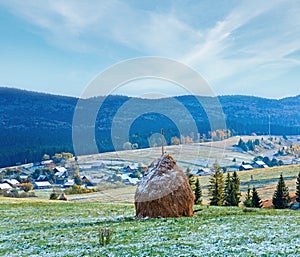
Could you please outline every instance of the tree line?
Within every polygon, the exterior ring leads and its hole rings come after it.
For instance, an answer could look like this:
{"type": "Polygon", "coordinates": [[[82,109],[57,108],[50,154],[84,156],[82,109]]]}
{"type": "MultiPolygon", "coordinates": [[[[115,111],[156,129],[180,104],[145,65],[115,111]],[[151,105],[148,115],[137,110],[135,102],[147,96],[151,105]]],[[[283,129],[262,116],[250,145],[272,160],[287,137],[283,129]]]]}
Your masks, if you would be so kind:
{"type": "MultiPolygon", "coordinates": [[[[228,172],[225,178],[221,168],[218,163],[214,163],[212,169],[213,173],[210,178],[209,183],[209,205],[214,206],[239,206],[241,201],[240,184],[240,180],[238,175],[236,171],[232,173],[232,174],[228,172]]],[[[282,174],[280,174],[277,185],[272,198],[272,203],[275,209],[283,209],[288,207],[291,201],[288,187],[285,182],[282,174]]],[[[255,186],[254,185],[251,189],[249,184],[248,187],[243,204],[246,207],[260,208],[263,206],[261,198],[255,186]]],[[[190,175],[189,180],[191,187],[195,195],[195,204],[202,204],[202,191],[199,178],[196,178],[190,175]]],[[[300,171],[296,180],[296,202],[300,203],[300,171]]]]}

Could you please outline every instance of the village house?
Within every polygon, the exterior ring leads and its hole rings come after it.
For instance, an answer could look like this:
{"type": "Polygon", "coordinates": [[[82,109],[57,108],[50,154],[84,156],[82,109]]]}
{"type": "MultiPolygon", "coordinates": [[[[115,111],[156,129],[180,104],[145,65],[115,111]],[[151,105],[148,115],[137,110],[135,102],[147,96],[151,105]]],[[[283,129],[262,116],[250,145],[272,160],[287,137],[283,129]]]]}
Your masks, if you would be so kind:
{"type": "Polygon", "coordinates": [[[47,176],[45,175],[39,175],[37,179],[35,180],[38,181],[47,181],[47,176]]]}
{"type": "Polygon", "coordinates": [[[268,168],[269,166],[265,163],[262,161],[258,161],[260,160],[256,161],[252,164],[253,168],[268,168]]]}
{"type": "Polygon", "coordinates": [[[239,168],[240,171],[251,170],[254,168],[249,164],[242,164],[239,168]]]}
{"type": "Polygon", "coordinates": [[[208,168],[199,168],[198,170],[194,170],[190,172],[192,175],[197,175],[195,176],[199,175],[197,176],[203,176],[212,174],[211,170],[208,168]]]}
{"type": "Polygon", "coordinates": [[[92,187],[97,185],[98,184],[103,180],[99,178],[91,178],[87,176],[81,176],[82,183],[88,187],[92,187]]]}
{"type": "Polygon", "coordinates": [[[0,183],[0,190],[5,190],[12,189],[12,187],[7,183],[0,183]]]}
{"type": "Polygon", "coordinates": [[[58,184],[62,185],[66,183],[68,179],[67,169],[64,167],[55,167],[54,169],[55,175],[54,173],[55,179],[55,183],[58,184]]]}
{"type": "Polygon", "coordinates": [[[42,161],[41,164],[42,166],[47,167],[55,167],[56,166],[54,161],[52,160],[44,160],[46,161],[42,161]]]}
{"type": "Polygon", "coordinates": [[[23,182],[28,180],[29,175],[22,174],[21,173],[20,178],[23,182]]]}
{"type": "Polygon", "coordinates": [[[118,174],[117,176],[121,178],[122,182],[127,185],[137,185],[140,180],[137,178],[132,178],[127,174],[118,174]]]}
{"type": "Polygon", "coordinates": [[[52,187],[52,186],[49,181],[35,181],[34,183],[33,181],[34,189],[48,189],[52,187]]]}
{"type": "Polygon", "coordinates": [[[132,173],[138,170],[138,166],[136,165],[131,164],[133,165],[128,165],[122,168],[121,171],[121,172],[126,173],[132,173]]]}
{"type": "Polygon", "coordinates": [[[6,179],[3,181],[7,183],[12,187],[17,187],[20,183],[18,180],[14,179],[6,179]]]}
{"type": "Polygon", "coordinates": [[[74,180],[67,180],[63,185],[64,188],[68,188],[72,187],[75,183],[74,180]]]}

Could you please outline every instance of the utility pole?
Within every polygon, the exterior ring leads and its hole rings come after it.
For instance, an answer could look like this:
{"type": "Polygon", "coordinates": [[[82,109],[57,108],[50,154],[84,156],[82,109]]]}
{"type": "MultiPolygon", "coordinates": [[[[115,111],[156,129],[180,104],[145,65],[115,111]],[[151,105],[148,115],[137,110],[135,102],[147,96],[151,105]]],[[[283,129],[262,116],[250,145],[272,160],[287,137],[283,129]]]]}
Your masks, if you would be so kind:
{"type": "Polygon", "coordinates": [[[162,142],[162,157],[164,154],[164,130],[162,127],[161,131],[162,139],[161,138],[162,142]]]}
{"type": "Polygon", "coordinates": [[[271,130],[270,117],[270,113],[268,117],[269,117],[269,124],[268,122],[269,130],[269,137],[270,139],[271,130]]]}

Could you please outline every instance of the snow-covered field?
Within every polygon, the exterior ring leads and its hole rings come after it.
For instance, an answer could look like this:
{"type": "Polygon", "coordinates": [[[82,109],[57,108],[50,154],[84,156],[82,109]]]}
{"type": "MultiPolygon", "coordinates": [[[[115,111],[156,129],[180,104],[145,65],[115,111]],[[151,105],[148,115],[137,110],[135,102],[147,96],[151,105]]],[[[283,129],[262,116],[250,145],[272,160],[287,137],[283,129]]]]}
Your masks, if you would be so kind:
{"type": "Polygon", "coordinates": [[[210,207],[205,207],[193,218],[146,219],[138,220],[134,218],[134,208],[132,204],[124,204],[89,202],[57,202],[29,200],[12,200],[0,198],[0,256],[46,256],[138,256],[267,256],[300,256],[300,212],[287,210],[248,209],[244,212],[242,208],[210,207]],[[109,228],[113,233],[111,241],[107,246],[101,247],[99,243],[99,228],[109,228]]]}

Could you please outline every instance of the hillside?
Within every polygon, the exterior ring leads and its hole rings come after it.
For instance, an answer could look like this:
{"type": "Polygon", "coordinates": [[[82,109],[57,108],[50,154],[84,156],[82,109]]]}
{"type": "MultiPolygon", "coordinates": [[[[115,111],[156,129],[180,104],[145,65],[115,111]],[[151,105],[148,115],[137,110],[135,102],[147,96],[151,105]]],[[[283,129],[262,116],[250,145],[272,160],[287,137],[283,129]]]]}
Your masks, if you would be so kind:
{"type": "MultiPolygon", "coordinates": [[[[74,112],[78,99],[71,97],[51,95],[8,88],[0,88],[0,129],[1,133],[0,150],[0,167],[9,166],[19,163],[38,161],[44,153],[52,154],[63,151],[73,151],[72,140],[72,121],[74,112]]],[[[140,107],[144,106],[144,114],[137,117],[131,125],[129,138],[132,143],[137,143],[140,148],[149,147],[149,138],[155,133],[159,133],[161,128],[165,128],[166,143],[170,144],[171,137],[175,136],[180,137],[178,124],[182,124],[189,128],[189,118],[182,114],[181,110],[172,105],[172,98],[158,99],[149,99],[131,98],[124,96],[109,96],[105,100],[98,114],[95,126],[97,145],[101,152],[121,150],[124,142],[119,142],[115,150],[111,138],[111,132],[112,122],[120,107],[129,102],[131,106],[130,112],[141,112],[140,107]],[[154,105],[156,110],[162,110],[172,116],[173,120],[165,115],[149,111],[154,105]]],[[[300,96],[285,98],[277,100],[246,96],[220,96],[219,100],[225,113],[227,126],[234,134],[248,134],[255,133],[259,135],[268,133],[269,125],[269,115],[271,115],[271,131],[272,135],[295,134],[300,134],[300,96]]],[[[207,134],[211,130],[206,113],[194,96],[181,96],[173,99],[182,104],[192,116],[200,132],[207,134]]],[[[127,116],[118,116],[117,125],[120,126],[127,122],[127,116]]],[[[213,98],[200,96],[201,102],[208,104],[212,102],[213,98]]],[[[87,107],[97,103],[97,98],[86,99],[87,107]]],[[[89,154],[88,149],[82,149],[82,154],[89,154]]],[[[214,109],[213,105],[209,108],[214,109]]]]}

